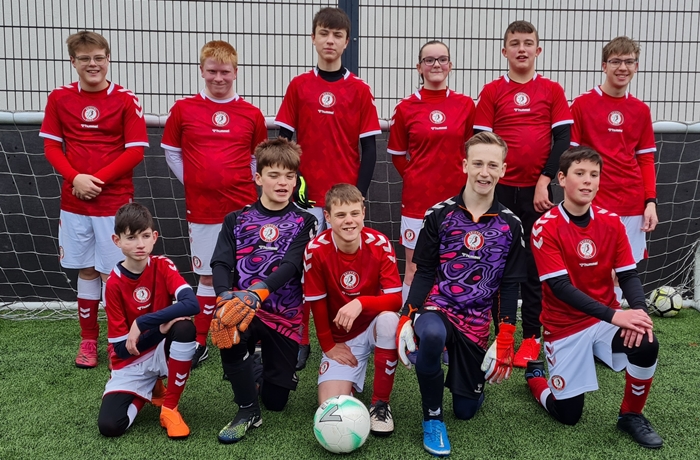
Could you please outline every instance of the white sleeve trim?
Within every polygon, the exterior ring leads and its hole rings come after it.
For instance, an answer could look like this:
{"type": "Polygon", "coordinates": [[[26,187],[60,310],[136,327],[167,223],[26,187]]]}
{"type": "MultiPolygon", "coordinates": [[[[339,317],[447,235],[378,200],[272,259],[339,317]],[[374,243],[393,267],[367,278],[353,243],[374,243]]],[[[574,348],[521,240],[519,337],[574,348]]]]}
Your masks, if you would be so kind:
{"type": "Polygon", "coordinates": [[[174,151],[177,152],[181,152],[182,150],[182,148],[177,147],[173,146],[163,143],[160,144],[161,148],[174,151]]]}
{"type": "Polygon", "coordinates": [[[384,289],[381,291],[385,294],[390,294],[400,292],[402,291],[402,287],[395,287],[397,288],[392,288],[384,289]]]}
{"type": "Polygon", "coordinates": [[[480,130],[484,131],[493,132],[493,129],[490,127],[479,125],[474,125],[473,128],[473,130],[480,130]]]}
{"type": "Polygon", "coordinates": [[[188,284],[184,284],[182,285],[176,289],[174,294],[175,296],[176,299],[178,295],[183,289],[192,289],[192,287],[188,284]]]}
{"type": "Polygon", "coordinates": [[[634,263],[630,265],[617,268],[615,268],[615,272],[617,273],[627,271],[634,269],[636,269],[637,266],[636,263],[634,263]]]}
{"type": "Polygon", "coordinates": [[[305,296],[305,300],[308,301],[315,301],[320,300],[327,297],[327,295],[325,292],[324,294],[315,296],[305,296]]]}
{"type": "Polygon", "coordinates": [[[171,149],[163,144],[160,145],[164,147],[166,162],[173,173],[180,182],[184,184],[184,171],[182,158],[181,149],[175,150],[171,149]]]}
{"type": "Polygon", "coordinates": [[[398,151],[390,149],[387,149],[387,152],[392,155],[406,155],[407,153],[407,151],[398,151]]]}
{"type": "Polygon", "coordinates": [[[57,136],[52,135],[47,133],[41,132],[39,134],[40,137],[51,139],[62,143],[63,141],[63,139],[57,136]]]}
{"type": "Polygon", "coordinates": [[[370,136],[381,135],[382,133],[381,129],[379,130],[377,130],[364,133],[360,134],[359,138],[361,139],[362,138],[368,137],[370,136]]]}
{"type": "Polygon", "coordinates": [[[540,281],[542,282],[548,279],[568,274],[567,273],[569,272],[565,269],[563,269],[558,271],[550,273],[540,276],[540,281]]]}
{"type": "Polygon", "coordinates": [[[570,144],[570,146],[576,147],[580,146],[580,144],[573,141],[571,141],[570,144]]]}
{"type": "Polygon", "coordinates": [[[125,148],[135,147],[139,146],[148,147],[151,145],[147,142],[133,142],[131,143],[127,143],[125,144],[125,148]]]}
{"type": "Polygon", "coordinates": [[[295,128],[287,124],[277,120],[276,121],[275,119],[274,124],[278,126],[283,127],[290,130],[290,131],[294,132],[296,131],[295,128]]]}
{"type": "Polygon", "coordinates": [[[108,337],[108,343],[118,343],[127,340],[128,336],[128,334],[122,336],[121,337],[111,338],[108,337]]]}
{"type": "Polygon", "coordinates": [[[553,124],[552,127],[553,128],[563,125],[568,124],[573,124],[575,120],[571,119],[567,119],[569,120],[563,120],[553,124]]]}
{"type": "Polygon", "coordinates": [[[635,154],[639,154],[652,153],[657,151],[658,150],[654,147],[655,148],[642,149],[635,152],[635,154]]]}

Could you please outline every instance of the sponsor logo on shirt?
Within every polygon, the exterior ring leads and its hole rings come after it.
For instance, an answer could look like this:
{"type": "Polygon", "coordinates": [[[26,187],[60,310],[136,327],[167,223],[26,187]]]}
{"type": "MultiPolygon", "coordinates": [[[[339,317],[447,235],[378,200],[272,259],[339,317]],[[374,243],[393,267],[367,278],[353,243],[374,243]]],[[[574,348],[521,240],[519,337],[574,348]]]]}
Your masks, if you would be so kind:
{"type": "Polygon", "coordinates": [[[470,250],[474,251],[478,250],[482,248],[484,244],[484,238],[482,234],[478,231],[469,231],[465,236],[464,241],[464,245],[470,250]]]}
{"type": "Polygon", "coordinates": [[[140,303],[144,303],[149,301],[150,300],[150,296],[151,294],[149,289],[145,287],[139,287],[134,290],[133,295],[134,300],[135,300],[140,303]]]}
{"type": "Polygon", "coordinates": [[[350,270],[342,274],[340,279],[340,283],[343,289],[351,290],[356,288],[359,284],[359,276],[357,272],[350,270]]]}
{"type": "Polygon", "coordinates": [[[520,112],[529,112],[531,108],[522,108],[530,105],[530,99],[529,95],[523,92],[518,92],[514,97],[514,102],[517,107],[513,111],[520,112]]]}
{"type": "Polygon", "coordinates": [[[416,236],[414,231],[410,229],[407,229],[404,233],[404,240],[410,242],[414,240],[416,236]]]}
{"type": "Polygon", "coordinates": [[[332,107],[336,102],[336,98],[333,93],[329,92],[325,92],[321,94],[319,98],[319,102],[323,107],[328,108],[332,107]]]}
{"type": "Polygon", "coordinates": [[[269,243],[273,242],[277,240],[279,236],[279,230],[277,226],[273,224],[269,224],[262,226],[259,232],[260,239],[265,242],[269,243]]]}
{"type": "Polygon", "coordinates": [[[579,242],[576,249],[579,256],[584,259],[590,259],[594,257],[597,253],[597,249],[595,243],[590,239],[584,239],[579,242]]]}
{"type": "Polygon", "coordinates": [[[96,107],[92,106],[88,106],[83,109],[81,114],[84,121],[89,122],[94,122],[98,120],[100,114],[98,109],[96,107]]]}
{"type": "Polygon", "coordinates": [[[215,112],[212,117],[212,122],[218,127],[223,127],[228,125],[230,120],[229,116],[226,112],[220,111],[215,112]]]}

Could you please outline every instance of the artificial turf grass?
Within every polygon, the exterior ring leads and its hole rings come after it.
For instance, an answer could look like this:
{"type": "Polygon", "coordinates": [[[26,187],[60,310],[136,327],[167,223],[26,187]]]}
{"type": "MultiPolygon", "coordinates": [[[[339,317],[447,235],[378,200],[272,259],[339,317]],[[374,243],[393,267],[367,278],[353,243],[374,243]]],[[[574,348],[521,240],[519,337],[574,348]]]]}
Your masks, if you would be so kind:
{"type": "MultiPolygon", "coordinates": [[[[147,405],[123,438],[110,439],[100,436],[96,424],[102,391],[108,376],[103,322],[100,343],[100,365],[94,370],[77,369],[73,365],[78,339],[78,321],[0,321],[0,335],[3,344],[0,356],[0,459],[45,458],[101,458],[120,459],[163,458],[290,459],[337,458],[320,447],[312,434],[312,422],[317,403],[316,378],[320,352],[316,342],[306,369],[299,373],[300,381],[285,410],[278,413],[263,410],[263,426],[249,432],[244,440],[234,446],[217,443],[216,434],[236,414],[230,384],[223,380],[218,350],[210,346],[210,358],[192,373],[179,407],[193,433],[187,440],[170,441],[158,421],[158,409],[147,405]]],[[[510,380],[500,385],[487,385],[485,404],[472,421],[458,421],[452,414],[450,393],[445,391],[445,419],[452,446],[452,458],[593,459],[625,458],[656,459],[700,458],[697,442],[700,437],[700,399],[697,395],[700,370],[700,350],[697,344],[700,327],[700,313],[684,309],[677,318],[656,319],[656,331],[661,344],[659,365],[645,413],[667,443],[659,452],[638,447],[627,435],[614,428],[624,385],[624,373],[615,373],[601,365],[596,366],[601,390],[587,394],[582,421],[572,428],[554,422],[535,402],[526,387],[521,369],[515,369],[510,380]]],[[[397,431],[387,439],[370,438],[362,448],[346,457],[393,459],[431,458],[422,448],[420,399],[415,374],[399,366],[391,404],[397,431]]],[[[371,394],[371,359],[365,391],[357,396],[368,405],[371,394]]]]}

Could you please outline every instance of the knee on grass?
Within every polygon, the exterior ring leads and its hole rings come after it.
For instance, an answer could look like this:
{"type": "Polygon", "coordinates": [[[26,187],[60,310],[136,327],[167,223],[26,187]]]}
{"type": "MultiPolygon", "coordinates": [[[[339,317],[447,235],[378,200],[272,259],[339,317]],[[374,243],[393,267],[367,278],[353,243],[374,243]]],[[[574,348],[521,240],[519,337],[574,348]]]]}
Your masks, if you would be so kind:
{"type": "Polygon", "coordinates": [[[455,417],[461,420],[468,420],[474,417],[479,409],[482,405],[484,400],[484,394],[482,393],[478,399],[471,399],[464,396],[456,395],[453,394],[453,410],[455,417]]]}

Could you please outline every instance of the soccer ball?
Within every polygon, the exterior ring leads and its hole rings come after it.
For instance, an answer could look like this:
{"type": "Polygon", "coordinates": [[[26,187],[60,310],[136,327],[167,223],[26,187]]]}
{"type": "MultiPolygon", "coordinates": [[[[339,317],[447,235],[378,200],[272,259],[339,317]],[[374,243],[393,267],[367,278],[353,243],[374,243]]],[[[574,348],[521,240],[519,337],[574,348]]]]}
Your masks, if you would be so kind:
{"type": "Polygon", "coordinates": [[[652,291],[649,298],[650,307],[650,311],[655,314],[662,317],[669,317],[676,316],[681,309],[683,300],[681,295],[672,287],[668,286],[662,286],[652,291]]]}
{"type": "Polygon", "coordinates": [[[349,453],[363,445],[370,433],[370,416],[369,412],[363,403],[354,397],[347,395],[341,395],[328,398],[317,410],[314,417],[314,433],[316,438],[323,447],[333,453],[349,453]]]}

